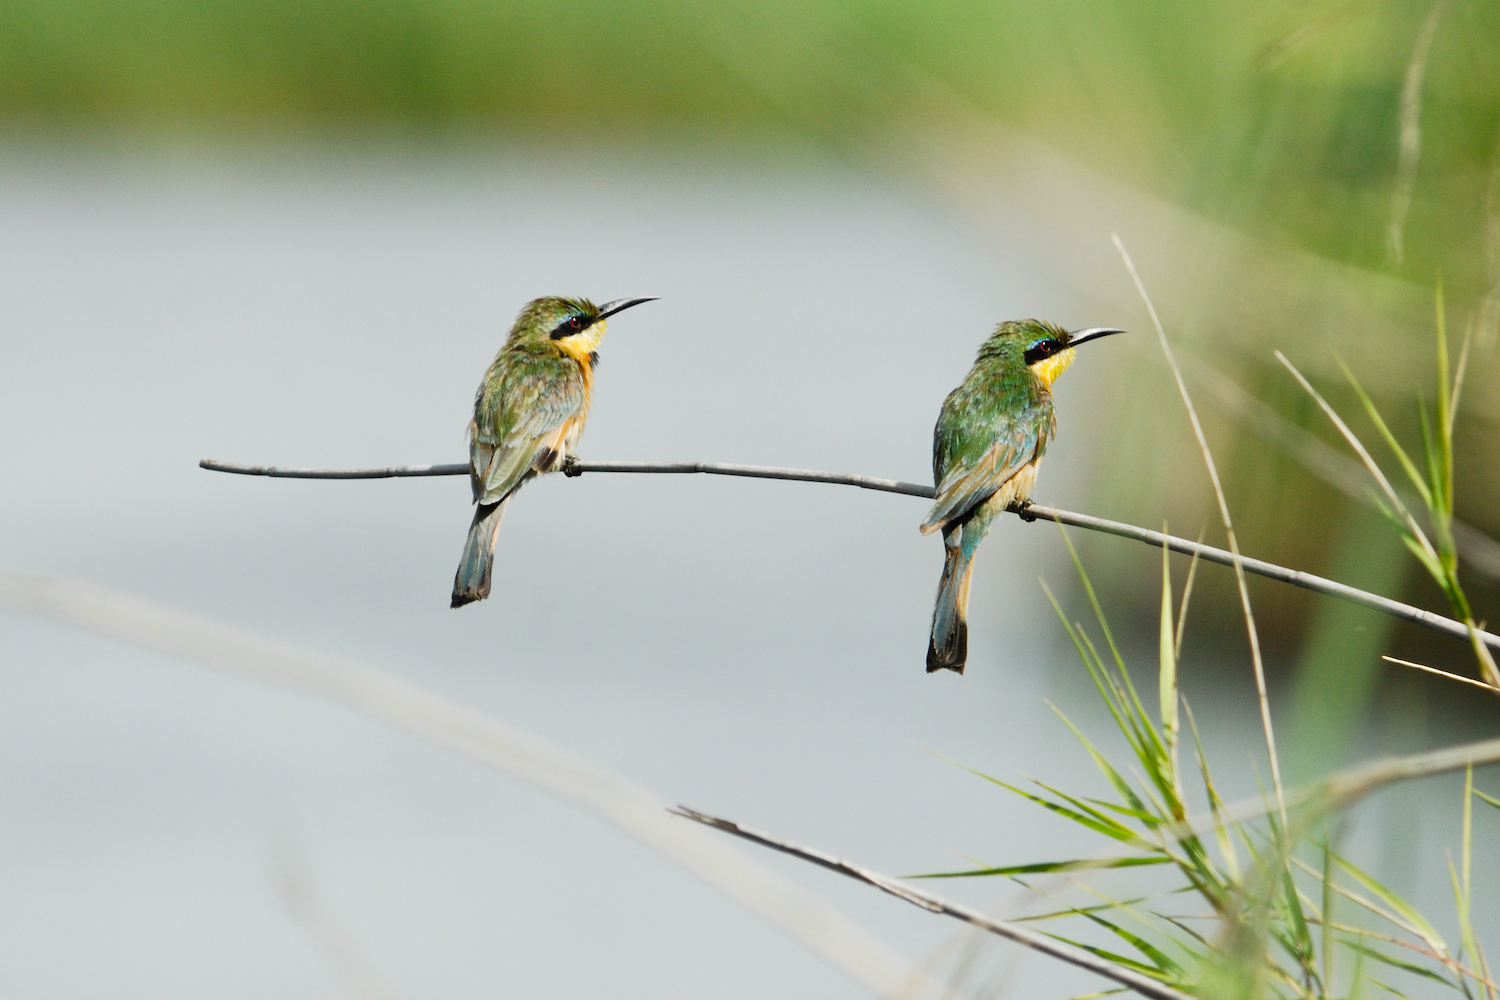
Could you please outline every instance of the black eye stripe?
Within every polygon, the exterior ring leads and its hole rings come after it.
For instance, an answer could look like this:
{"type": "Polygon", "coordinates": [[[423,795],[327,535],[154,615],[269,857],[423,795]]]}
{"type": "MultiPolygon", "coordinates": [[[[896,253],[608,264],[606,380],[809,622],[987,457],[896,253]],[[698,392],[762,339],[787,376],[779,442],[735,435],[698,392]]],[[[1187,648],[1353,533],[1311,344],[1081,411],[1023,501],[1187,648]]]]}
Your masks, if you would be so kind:
{"type": "Polygon", "coordinates": [[[1053,355],[1066,346],[1061,341],[1049,338],[1036,343],[1025,351],[1024,358],[1026,364],[1030,366],[1053,355]]]}
{"type": "Polygon", "coordinates": [[[579,314],[573,314],[562,320],[555,326],[550,335],[552,339],[558,339],[578,333],[593,325],[596,320],[585,315],[579,314]]]}

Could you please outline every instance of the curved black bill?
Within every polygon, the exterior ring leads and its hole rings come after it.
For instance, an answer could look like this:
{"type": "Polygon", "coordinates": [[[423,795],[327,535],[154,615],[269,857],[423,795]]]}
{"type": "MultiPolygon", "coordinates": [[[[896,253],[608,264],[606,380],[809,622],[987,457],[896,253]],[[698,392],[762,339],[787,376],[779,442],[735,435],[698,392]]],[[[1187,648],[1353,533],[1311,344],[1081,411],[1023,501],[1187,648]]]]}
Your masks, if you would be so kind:
{"type": "Polygon", "coordinates": [[[1071,348],[1085,342],[1107,336],[1127,332],[1123,329],[1102,327],[1082,330],[1070,334],[1067,346],[1071,348]]]}
{"type": "Polygon", "coordinates": [[[657,297],[647,297],[643,298],[628,298],[613,300],[600,306],[596,320],[602,320],[612,315],[639,304],[657,300],[657,297]]]}

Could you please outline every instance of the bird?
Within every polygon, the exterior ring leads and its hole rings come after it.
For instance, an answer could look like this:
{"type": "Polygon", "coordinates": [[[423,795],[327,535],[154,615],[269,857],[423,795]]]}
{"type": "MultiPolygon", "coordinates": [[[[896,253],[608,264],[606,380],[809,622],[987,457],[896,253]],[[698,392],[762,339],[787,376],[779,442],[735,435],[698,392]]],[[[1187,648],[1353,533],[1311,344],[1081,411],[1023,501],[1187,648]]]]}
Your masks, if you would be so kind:
{"type": "Polygon", "coordinates": [[[588,299],[548,296],[525,304],[476,392],[473,418],[468,426],[470,483],[476,507],[454,580],[450,607],[456,608],[487,598],[490,592],[495,542],[506,506],[517,490],[534,476],[560,470],[572,457],[588,416],[599,345],[606,328],[606,318],[654,298],[621,298],[597,307],[588,299]]]}
{"type": "Polygon", "coordinates": [[[1014,502],[1028,503],[1040,462],[1057,428],[1050,386],[1073,362],[1078,345],[1125,331],[1104,326],[1071,332],[1047,321],[1029,319],[1000,323],[982,346],[965,380],[946,397],[934,429],[933,446],[934,504],[919,528],[924,535],[941,530],[945,546],[945,560],[935,605],[926,660],[928,674],[944,668],[962,674],[967,660],[967,606],[975,552],[995,517],[1014,502]]]}

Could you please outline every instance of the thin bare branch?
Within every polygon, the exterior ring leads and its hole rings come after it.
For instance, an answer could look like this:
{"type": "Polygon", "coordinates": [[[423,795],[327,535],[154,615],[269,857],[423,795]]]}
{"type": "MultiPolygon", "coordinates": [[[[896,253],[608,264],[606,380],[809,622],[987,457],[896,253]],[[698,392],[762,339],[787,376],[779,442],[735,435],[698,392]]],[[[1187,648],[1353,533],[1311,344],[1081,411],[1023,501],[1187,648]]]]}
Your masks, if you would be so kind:
{"type": "Polygon", "coordinates": [[[811,848],[804,847],[763,832],[744,827],[730,820],[714,817],[680,805],[673,813],[760,845],[765,846],[865,883],[930,912],[950,916],[1034,950],[1107,978],[1154,1000],[1190,1000],[1187,994],[1147,976],[1119,966],[1017,923],[995,919],[979,911],[921,890],[899,880],[811,848]]]}
{"type": "Polygon", "coordinates": [[[204,459],[199,462],[200,467],[207,470],[241,475],[277,478],[343,480],[467,475],[470,467],[465,463],[350,469],[310,468],[264,466],[225,462],[212,459],[204,459]]]}
{"type": "Polygon", "coordinates": [[[666,803],[625,779],[464,706],[354,660],[293,645],[234,626],[191,615],[123,593],[64,579],[0,573],[0,609],[37,615],[348,708],[524,782],[541,791],[581,807],[675,863],[802,944],[875,995],[893,1000],[908,1000],[917,993],[949,996],[949,992],[845,915],[743,853],[665,816],[666,803]]]}
{"type": "MultiPolygon", "coordinates": [[[[568,475],[578,476],[587,473],[626,473],[709,474],[848,485],[865,489],[929,498],[935,494],[931,486],[888,479],[800,469],[701,462],[682,463],[580,462],[570,465],[568,475]]],[[[1458,621],[1331,580],[1240,555],[1237,560],[1246,572],[1354,603],[1444,634],[1470,641],[1468,628],[1458,621]]],[[[1010,511],[1028,522],[1039,519],[1128,538],[1221,565],[1234,567],[1237,557],[1232,552],[1176,536],[1115,521],[1035,504],[1013,507],[1010,511]]],[[[374,479],[412,476],[467,475],[467,465],[400,466],[363,469],[334,469],[255,466],[204,459],[198,464],[205,469],[246,475],[314,479],[374,479]]],[[[1500,635],[1480,631],[1481,639],[1492,648],[1500,649],[1500,635]]]]}
{"type": "MultiPolygon", "coordinates": [[[[826,483],[931,498],[936,494],[933,488],[925,485],[857,475],[777,467],[701,462],[657,463],[639,462],[569,462],[563,471],[569,478],[588,473],[687,474],[706,474],[826,483]]],[[[468,475],[468,464],[452,464],[351,469],[302,468],[247,465],[204,458],[198,465],[206,470],[245,475],[280,478],[327,479],[365,479],[468,475]]]]}
{"type": "Polygon", "coordinates": [[[1286,813],[1285,799],[1270,709],[1262,655],[1243,563],[1226,498],[1208,442],[1183,376],[1156,310],[1128,252],[1118,234],[1112,234],[1112,239],[1147,310],[1187,412],[1213,488],[1230,548],[1248,636],[1263,728],[1276,800],[1284,822],[1286,813]]]}

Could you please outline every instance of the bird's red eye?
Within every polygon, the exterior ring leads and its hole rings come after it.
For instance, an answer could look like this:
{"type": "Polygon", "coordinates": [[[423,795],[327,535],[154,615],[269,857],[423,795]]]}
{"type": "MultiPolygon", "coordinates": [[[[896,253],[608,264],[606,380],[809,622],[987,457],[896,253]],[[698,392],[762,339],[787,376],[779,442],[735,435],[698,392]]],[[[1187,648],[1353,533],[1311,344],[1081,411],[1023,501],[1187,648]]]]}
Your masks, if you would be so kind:
{"type": "Polygon", "coordinates": [[[579,317],[575,316],[569,318],[568,324],[573,329],[579,329],[581,324],[579,317]]]}

